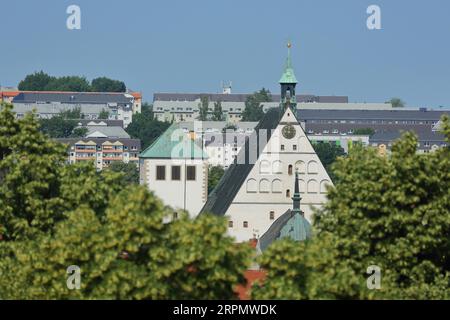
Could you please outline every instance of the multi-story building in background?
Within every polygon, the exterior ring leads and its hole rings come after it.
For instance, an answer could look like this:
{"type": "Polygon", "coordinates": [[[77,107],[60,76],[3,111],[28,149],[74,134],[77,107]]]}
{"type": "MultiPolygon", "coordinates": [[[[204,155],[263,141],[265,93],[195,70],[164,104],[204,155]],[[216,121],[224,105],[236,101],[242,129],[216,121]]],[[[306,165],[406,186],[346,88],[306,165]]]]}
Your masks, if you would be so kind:
{"type": "MultiPolygon", "coordinates": [[[[195,93],[191,94],[181,93],[155,93],[153,100],[153,111],[156,119],[163,121],[195,121],[199,116],[199,107],[201,103],[201,98],[204,97],[208,98],[209,104],[209,114],[212,115],[215,103],[220,101],[226,122],[236,123],[242,120],[242,113],[245,109],[245,101],[250,94],[232,94],[230,89],[226,89],[222,94],[202,93],[195,93]]],[[[297,95],[297,101],[307,103],[331,103],[335,104],[348,103],[348,97],[344,96],[325,96],[303,95],[297,95]]],[[[279,101],[281,95],[272,95],[272,101],[279,101]]],[[[273,103],[267,105],[271,108],[273,103]]]]}
{"type": "Polygon", "coordinates": [[[107,111],[111,120],[122,120],[125,128],[131,123],[133,114],[141,112],[142,96],[139,92],[115,93],[74,92],[35,91],[2,91],[0,95],[4,101],[11,102],[14,106],[14,110],[18,118],[23,117],[25,113],[35,109],[38,118],[50,118],[64,111],[80,108],[82,113],[86,119],[97,119],[102,111],[107,111]]]}
{"type": "Polygon", "coordinates": [[[56,139],[60,142],[68,145],[68,157],[69,163],[74,163],[82,161],[90,161],[94,163],[97,170],[101,170],[109,166],[114,162],[134,163],[137,167],[139,164],[139,154],[141,150],[141,143],[139,139],[131,139],[130,137],[121,126],[109,126],[103,121],[96,122],[92,121],[84,125],[80,124],[88,130],[83,138],[68,138],[56,139]]]}

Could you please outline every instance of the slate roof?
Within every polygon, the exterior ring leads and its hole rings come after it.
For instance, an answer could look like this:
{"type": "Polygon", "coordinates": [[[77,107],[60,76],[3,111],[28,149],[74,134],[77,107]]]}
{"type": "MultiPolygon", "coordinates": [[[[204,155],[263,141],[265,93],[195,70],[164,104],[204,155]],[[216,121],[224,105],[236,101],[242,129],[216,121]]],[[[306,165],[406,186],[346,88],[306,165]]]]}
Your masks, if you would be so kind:
{"type": "Polygon", "coordinates": [[[438,121],[442,115],[446,113],[449,114],[449,111],[439,111],[431,110],[433,111],[411,110],[329,110],[321,109],[317,110],[309,109],[301,109],[297,111],[298,119],[307,120],[358,120],[362,119],[373,120],[415,120],[420,121],[433,120],[438,121]]]}
{"type": "Polygon", "coordinates": [[[12,103],[25,103],[48,102],[53,102],[70,103],[79,104],[83,103],[94,104],[98,103],[100,104],[111,103],[128,104],[135,99],[131,95],[124,93],[95,93],[73,92],[49,92],[43,91],[41,92],[21,92],[13,99],[12,103]]]}
{"type": "Polygon", "coordinates": [[[79,141],[87,142],[92,141],[96,143],[96,145],[100,145],[105,142],[108,141],[112,143],[119,141],[120,142],[125,146],[128,147],[128,151],[135,152],[139,152],[141,149],[141,141],[138,139],[126,139],[104,138],[57,138],[55,140],[61,143],[66,144],[73,145],[79,141]],[[136,148],[136,150],[131,150],[132,146],[136,148]]]}
{"type": "Polygon", "coordinates": [[[85,128],[88,130],[86,134],[86,137],[91,135],[95,133],[95,132],[99,132],[109,138],[130,138],[130,136],[122,127],[106,126],[86,126],[85,128]]]}
{"type": "Polygon", "coordinates": [[[307,239],[311,238],[312,228],[309,222],[300,214],[290,209],[278,218],[278,219],[274,221],[267,231],[259,238],[257,247],[262,251],[266,250],[268,246],[276,240],[287,237],[292,237],[296,241],[303,241],[307,239]]]}
{"type": "MultiPolygon", "coordinates": [[[[199,99],[204,96],[208,97],[210,101],[235,102],[245,102],[247,98],[250,94],[222,94],[200,93],[155,93],[152,101],[195,101],[199,99]]],[[[319,96],[308,94],[303,95],[296,95],[297,102],[307,102],[330,103],[348,103],[348,96],[319,96]]],[[[272,94],[272,101],[276,102],[280,101],[281,97],[279,94],[272,94]]]]}
{"type": "Polygon", "coordinates": [[[272,132],[278,125],[280,118],[280,108],[273,108],[268,111],[255,129],[251,136],[246,138],[246,143],[239,153],[235,161],[227,170],[212,193],[208,197],[208,199],[201,211],[203,213],[211,213],[217,215],[224,215],[255,164],[247,160],[250,159],[250,151],[249,140],[257,139],[257,159],[267,143],[270,139],[272,132]],[[259,141],[259,130],[266,130],[267,136],[264,143],[259,141]]]}
{"type": "Polygon", "coordinates": [[[177,123],[173,123],[164,133],[145,150],[138,157],[145,158],[170,159],[207,159],[208,157],[200,145],[199,146],[182,131],[177,123]],[[175,154],[174,150],[178,150],[179,154],[175,154]],[[179,129],[179,132],[175,131],[179,129]]]}

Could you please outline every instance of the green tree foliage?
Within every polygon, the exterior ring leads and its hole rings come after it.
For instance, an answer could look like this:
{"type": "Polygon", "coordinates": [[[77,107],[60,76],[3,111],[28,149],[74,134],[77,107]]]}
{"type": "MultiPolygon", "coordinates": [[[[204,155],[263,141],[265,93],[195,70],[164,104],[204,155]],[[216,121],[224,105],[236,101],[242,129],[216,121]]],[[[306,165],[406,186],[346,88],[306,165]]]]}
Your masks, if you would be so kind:
{"type": "Polygon", "coordinates": [[[41,71],[26,76],[18,85],[19,90],[30,91],[62,91],[85,92],[93,91],[96,92],[126,92],[126,87],[124,83],[120,81],[111,79],[104,77],[100,77],[92,80],[92,85],[85,77],[75,76],[69,76],[57,77],[51,76],[41,71]]]}
{"type": "Polygon", "coordinates": [[[322,163],[327,171],[331,179],[334,181],[335,177],[332,170],[332,164],[336,161],[338,157],[345,156],[345,152],[343,148],[335,144],[326,142],[324,143],[316,143],[312,145],[319,158],[322,163]]]}
{"type": "MultiPolygon", "coordinates": [[[[263,255],[260,265],[268,271],[268,278],[262,286],[256,286],[253,293],[255,298],[344,299],[450,299],[450,293],[450,182],[450,150],[448,146],[432,153],[417,154],[417,137],[411,133],[407,133],[392,146],[392,154],[388,157],[380,156],[375,149],[358,147],[351,151],[348,157],[338,159],[334,170],[339,182],[328,193],[328,201],[317,214],[314,222],[315,234],[311,241],[300,244],[287,241],[274,243],[263,255]],[[372,265],[381,267],[381,290],[368,290],[366,283],[368,277],[367,268],[372,265]]],[[[450,144],[450,123],[448,117],[443,117],[443,130],[450,144]]]]}
{"type": "Polygon", "coordinates": [[[147,104],[143,104],[141,111],[143,112],[133,115],[132,123],[129,124],[126,129],[127,133],[132,137],[141,140],[142,148],[144,150],[170,126],[170,123],[166,122],[162,122],[154,119],[153,114],[151,110],[151,106],[147,104]]]}
{"type": "Polygon", "coordinates": [[[398,98],[393,98],[387,102],[390,103],[391,103],[393,108],[401,108],[405,107],[405,103],[402,99],[398,98]]]}
{"type": "Polygon", "coordinates": [[[247,268],[250,249],[247,245],[236,245],[231,237],[226,236],[226,221],[212,215],[204,215],[192,221],[185,213],[172,222],[164,222],[165,218],[173,216],[173,212],[144,187],[124,185],[122,174],[107,170],[98,173],[90,163],[70,165],[65,164],[65,147],[49,139],[38,130],[38,123],[30,113],[22,119],[16,120],[8,104],[0,113],[0,276],[0,299],[231,299],[236,297],[233,291],[236,285],[244,283],[243,272],[247,268]],[[71,290],[67,288],[67,268],[73,264],[81,268],[81,290],[71,290]]]}
{"type": "Polygon", "coordinates": [[[198,120],[202,121],[206,121],[208,120],[209,106],[209,98],[206,96],[202,96],[201,99],[201,101],[198,106],[199,108],[199,113],[198,120]]]}
{"type": "Polygon", "coordinates": [[[111,164],[108,168],[108,170],[110,170],[114,172],[118,172],[123,173],[123,183],[126,185],[139,184],[139,173],[137,165],[134,163],[125,163],[121,161],[115,161],[111,163],[111,164]]]}
{"type": "Polygon", "coordinates": [[[224,116],[221,103],[222,102],[218,101],[214,103],[214,108],[212,118],[213,121],[224,121],[224,116]]]}
{"type": "Polygon", "coordinates": [[[116,80],[113,80],[106,77],[100,77],[92,80],[91,87],[91,91],[96,92],[126,92],[126,87],[124,82],[116,80]]]}
{"type": "Polygon", "coordinates": [[[42,71],[38,72],[36,72],[33,74],[27,75],[24,80],[20,81],[19,86],[18,84],[18,89],[24,91],[28,90],[31,91],[43,91],[53,79],[52,77],[42,71]]]}
{"type": "Polygon", "coordinates": [[[245,109],[242,115],[242,121],[260,121],[264,115],[264,113],[261,104],[263,102],[272,102],[272,97],[270,91],[263,88],[261,90],[247,97],[245,104],[245,109]]]}
{"type": "Polygon", "coordinates": [[[223,167],[219,166],[211,166],[209,167],[208,178],[208,193],[209,193],[214,190],[214,189],[222,177],[224,173],[224,171],[223,167]]]}
{"type": "Polygon", "coordinates": [[[79,122],[74,119],[80,119],[83,117],[81,113],[81,108],[74,108],[74,109],[63,111],[59,114],[51,118],[39,120],[40,126],[40,130],[52,138],[83,137],[87,132],[87,128],[77,128],[79,122]]]}
{"type": "Polygon", "coordinates": [[[371,137],[375,134],[375,130],[372,128],[358,128],[360,129],[356,129],[353,131],[353,135],[367,135],[371,137]]]}
{"type": "Polygon", "coordinates": [[[98,118],[101,119],[109,119],[109,111],[104,109],[103,108],[99,114],[98,118]]]}

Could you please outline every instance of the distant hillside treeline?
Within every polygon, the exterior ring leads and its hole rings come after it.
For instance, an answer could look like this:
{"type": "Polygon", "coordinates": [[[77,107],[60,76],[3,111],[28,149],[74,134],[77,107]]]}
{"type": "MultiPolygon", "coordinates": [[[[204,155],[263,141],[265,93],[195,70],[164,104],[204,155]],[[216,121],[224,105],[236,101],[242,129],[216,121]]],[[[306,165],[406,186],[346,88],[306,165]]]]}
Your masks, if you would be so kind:
{"type": "Polygon", "coordinates": [[[126,92],[126,86],[124,82],[117,80],[110,79],[106,77],[99,77],[94,79],[90,83],[85,77],[75,76],[65,76],[59,77],[51,76],[41,71],[26,76],[19,84],[18,89],[25,91],[62,91],[85,92],[126,92]]]}

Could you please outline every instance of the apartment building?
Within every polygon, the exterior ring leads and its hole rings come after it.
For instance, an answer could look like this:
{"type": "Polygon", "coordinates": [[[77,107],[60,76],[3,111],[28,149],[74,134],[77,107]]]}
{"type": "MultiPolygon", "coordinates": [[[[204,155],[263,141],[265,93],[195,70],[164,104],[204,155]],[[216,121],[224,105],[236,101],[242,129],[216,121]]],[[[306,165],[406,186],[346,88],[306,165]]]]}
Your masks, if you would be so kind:
{"type": "MultiPolygon", "coordinates": [[[[155,93],[153,100],[153,111],[156,119],[163,121],[173,121],[177,122],[184,121],[195,121],[199,116],[199,107],[202,97],[207,97],[209,102],[208,110],[211,117],[213,112],[215,103],[220,101],[226,122],[237,123],[242,120],[242,113],[245,109],[245,101],[250,94],[234,94],[229,90],[224,90],[224,93],[219,94],[205,93],[155,93]]],[[[298,95],[296,100],[302,103],[323,103],[344,104],[348,103],[348,97],[344,96],[326,96],[304,95],[298,95]]],[[[273,103],[268,103],[266,109],[273,107],[274,104],[279,107],[280,95],[272,95],[273,103]]]]}
{"type": "Polygon", "coordinates": [[[56,140],[68,145],[68,159],[69,163],[74,163],[82,161],[89,161],[94,163],[98,171],[108,167],[114,162],[134,163],[137,167],[139,164],[139,154],[141,150],[141,143],[139,139],[131,139],[122,127],[99,125],[87,125],[87,134],[82,138],[65,138],[56,140]]]}
{"type": "Polygon", "coordinates": [[[142,95],[136,92],[122,93],[104,93],[82,92],[67,92],[37,91],[33,92],[29,91],[18,91],[16,92],[3,92],[2,96],[9,99],[14,106],[17,117],[23,117],[25,113],[36,109],[37,118],[50,118],[58,114],[63,111],[72,110],[79,108],[86,119],[93,120],[98,119],[101,112],[106,110],[109,114],[109,120],[122,120],[125,128],[132,122],[132,115],[141,111],[142,99],[142,95]]]}

